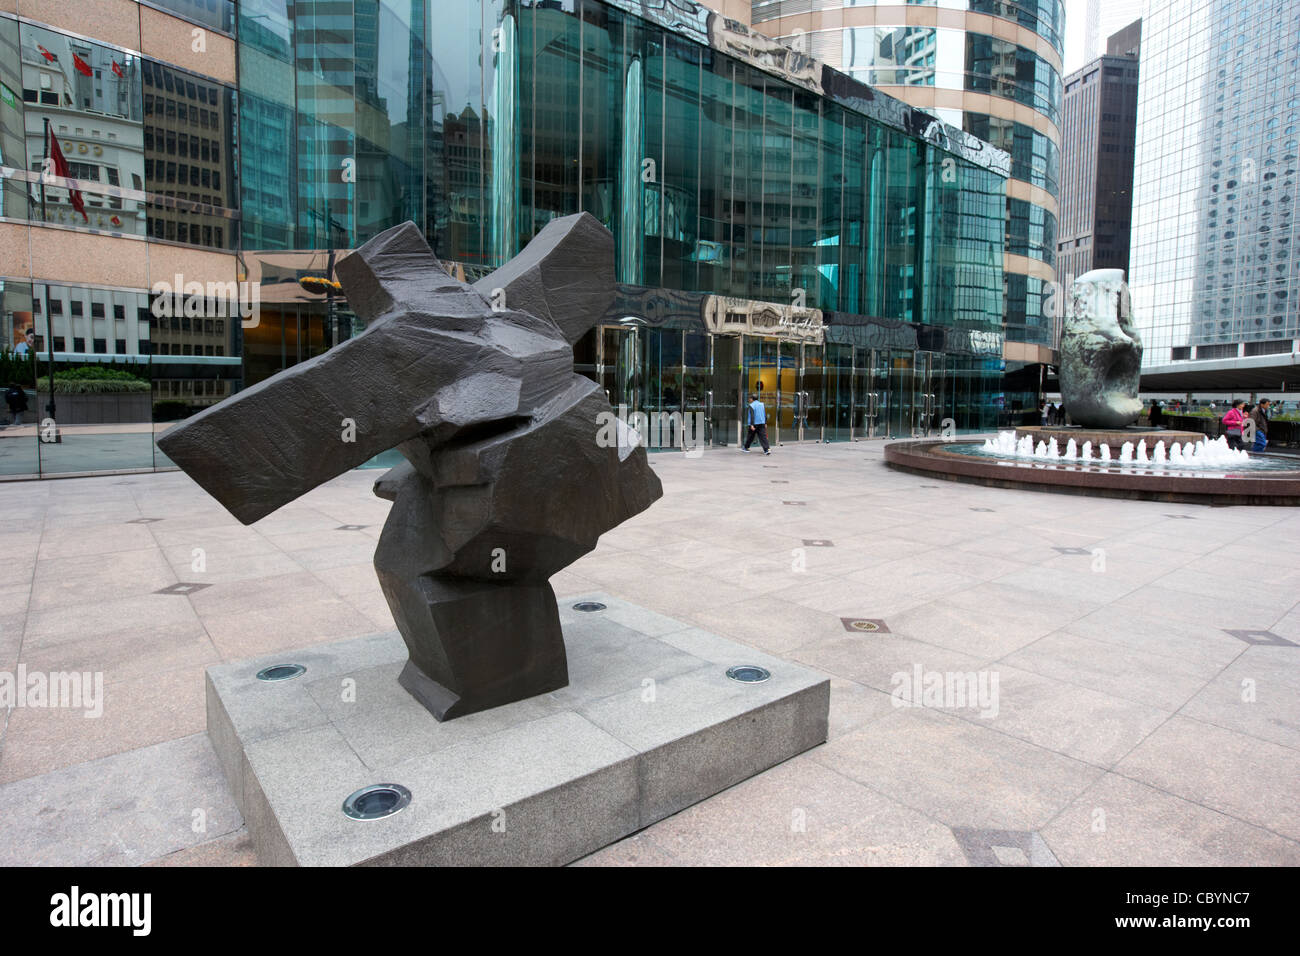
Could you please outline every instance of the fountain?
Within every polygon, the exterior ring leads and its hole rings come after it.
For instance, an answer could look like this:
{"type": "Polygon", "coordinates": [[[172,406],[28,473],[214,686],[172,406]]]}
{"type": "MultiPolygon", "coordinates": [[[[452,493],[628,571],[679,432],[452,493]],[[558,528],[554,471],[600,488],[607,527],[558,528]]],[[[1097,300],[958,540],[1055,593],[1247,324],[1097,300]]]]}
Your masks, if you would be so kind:
{"type": "Polygon", "coordinates": [[[926,475],[998,486],[1110,496],[1205,503],[1300,505],[1300,468],[1284,457],[1252,454],[1229,447],[1225,438],[1133,425],[1142,407],[1138,394],[1141,346],[1129,312],[1129,298],[1121,270],[1095,270],[1075,280],[1061,344],[1061,391],[1073,426],[1018,427],[982,441],[899,442],[885,446],[885,460],[891,467],[926,475]]]}
{"type": "MultiPolygon", "coordinates": [[[[1157,467],[1185,467],[1206,468],[1247,465],[1255,459],[1247,451],[1231,449],[1224,437],[1211,440],[1204,437],[1197,444],[1188,443],[1182,446],[1174,443],[1167,452],[1164,441],[1157,442],[1152,452],[1148,454],[1145,438],[1136,445],[1126,441],[1120,448],[1119,465],[1145,465],[1157,467]]],[[[1108,445],[1103,445],[1100,459],[1092,458],[1092,442],[1084,442],[1081,455],[1077,450],[1073,439],[1068,440],[1064,453],[1058,450],[1053,439],[1050,445],[1039,441],[1035,447],[1031,445],[1032,440],[1026,437],[1017,438],[1015,431],[1002,431],[993,439],[984,439],[980,450],[991,456],[1015,458],[1045,459],[1050,461],[1073,462],[1087,462],[1107,464],[1111,461],[1108,445]]]]}

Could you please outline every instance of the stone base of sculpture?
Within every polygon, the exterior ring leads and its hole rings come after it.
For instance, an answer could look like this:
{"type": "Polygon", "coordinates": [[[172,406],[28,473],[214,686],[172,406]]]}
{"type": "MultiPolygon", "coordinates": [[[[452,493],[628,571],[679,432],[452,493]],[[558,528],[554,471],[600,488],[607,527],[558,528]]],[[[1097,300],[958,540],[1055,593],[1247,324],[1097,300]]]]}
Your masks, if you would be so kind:
{"type": "Polygon", "coordinates": [[[830,684],[825,676],[600,593],[562,600],[557,614],[568,640],[568,686],[441,723],[437,709],[457,706],[408,662],[408,648],[396,631],[207,669],[208,733],[263,865],[560,865],[572,862],[827,740],[830,684]],[[359,821],[344,814],[344,801],[357,791],[384,783],[409,790],[409,803],[391,815],[359,821]],[[257,672],[274,663],[305,666],[301,676],[277,682],[258,681],[257,672]],[[726,676],[734,665],[757,665],[771,672],[766,681],[742,684],[726,676]],[[606,608],[589,614],[572,608],[579,600],[599,602],[606,608]]]}

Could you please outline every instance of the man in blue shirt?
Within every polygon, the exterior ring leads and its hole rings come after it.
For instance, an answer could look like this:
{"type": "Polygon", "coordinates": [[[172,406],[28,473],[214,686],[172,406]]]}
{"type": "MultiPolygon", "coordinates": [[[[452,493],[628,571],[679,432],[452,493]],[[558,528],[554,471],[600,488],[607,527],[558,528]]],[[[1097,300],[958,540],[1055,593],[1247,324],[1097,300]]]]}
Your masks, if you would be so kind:
{"type": "Polygon", "coordinates": [[[749,426],[743,446],[742,451],[748,453],[750,445],[756,436],[759,440],[766,456],[770,454],[770,450],[766,427],[766,416],[765,407],[758,394],[754,392],[751,396],[752,400],[748,407],[749,426]]]}

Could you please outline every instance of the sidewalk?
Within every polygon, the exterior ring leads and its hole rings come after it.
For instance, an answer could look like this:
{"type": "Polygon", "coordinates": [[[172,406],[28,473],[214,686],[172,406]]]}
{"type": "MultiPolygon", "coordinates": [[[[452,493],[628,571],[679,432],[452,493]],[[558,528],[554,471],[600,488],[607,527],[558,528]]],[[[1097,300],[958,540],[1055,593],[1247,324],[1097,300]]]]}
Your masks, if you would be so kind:
{"type": "MultiPolygon", "coordinates": [[[[771,458],[720,448],[693,460],[672,452],[651,456],[666,493],[650,510],[604,536],[598,549],[552,579],[560,598],[600,590],[832,675],[831,740],[815,749],[584,860],[588,863],[1300,865],[1300,606],[1300,512],[1282,508],[1215,508],[1003,490],[923,479],[886,469],[878,443],[774,447],[771,458]],[[1229,574],[1242,584],[1237,600],[1223,597],[1229,574]]],[[[370,493],[376,471],[353,471],[250,527],[242,527],[182,473],[1,484],[0,671],[103,671],[106,698],[100,719],[70,709],[14,708],[0,719],[0,862],[248,864],[253,856],[204,734],[204,666],[371,633],[394,626],[369,562],[389,505],[370,493]]]]}

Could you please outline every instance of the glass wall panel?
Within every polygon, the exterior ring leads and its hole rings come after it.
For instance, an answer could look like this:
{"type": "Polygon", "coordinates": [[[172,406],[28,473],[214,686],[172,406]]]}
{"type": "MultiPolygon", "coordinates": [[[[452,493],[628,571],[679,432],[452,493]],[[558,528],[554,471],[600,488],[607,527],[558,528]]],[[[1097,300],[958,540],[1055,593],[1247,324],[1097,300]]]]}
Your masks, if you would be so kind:
{"type": "Polygon", "coordinates": [[[926,210],[923,272],[926,285],[923,320],[926,324],[985,331],[1001,330],[1002,289],[988,280],[999,267],[999,241],[1004,229],[1003,213],[1005,201],[1003,181],[993,173],[936,150],[928,150],[925,192],[926,210]]]}
{"type": "MultiPolygon", "coordinates": [[[[238,182],[235,158],[239,151],[235,92],[232,88],[145,58],[138,64],[143,80],[144,189],[149,192],[148,233],[152,238],[217,248],[234,248],[238,241],[238,182]]],[[[113,218],[133,216],[127,201],[110,199],[109,204],[122,211],[113,218]]],[[[133,172],[130,188],[142,188],[133,172]]],[[[110,173],[110,181],[121,178],[110,173]]]]}
{"type": "Polygon", "coordinates": [[[847,441],[851,436],[853,412],[853,346],[839,344],[827,344],[825,348],[826,358],[826,379],[823,441],[847,441]]]}
{"type": "Polygon", "coordinates": [[[715,267],[712,247],[701,247],[699,240],[701,197],[701,168],[703,164],[700,135],[702,123],[700,112],[701,53],[699,46],[668,32],[665,36],[666,79],[663,117],[666,141],[672,145],[664,150],[659,186],[660,228],[663,253],[661,282],[665,288],[692,290],[713,288],[711,272],[715,267]],[[701,285],[701,270],[705,273],[708,284],[701,285]]]}
{"type": "Polygon", "coordinates": [[[681,411],[684,417],[692,416],[692,434],[696,442],[713,442],[712,428],[710,423],[712,404],[712,379],[710,349],[710,337],[704,333],[686,330],[683,334],[683,367],[681,411]]]}
{"type": "MultiPolygon", "coordinates": [[[[78,37],[24,23],[17,27],[17,53],[21,58],[20,77],[7,70],[4,83],[12,95],[4,97],[6,176],[24,184],[19,188],[6,188],[4,215],[119,234],[145,235],[143,137],[141,121],[141,64],[136,56],[78,37]],[[24,142],[20,148],[14,135],[21,128],[24,142]]],[[[0,20],[9,41],[15,38],[14,21],[0,20]]]]}
{"type": "Polygon", "coordinates": [[[235,5],[234,0],[144,0],[150,5],[159,7],[184,18],[228,34],[234,33],[235,5]]]}
{"type": "Polygon", "coordinates": [[[922,227],[920,200],[924,184],[924,160],[921,144],[896,130],[885,130],[884,149],[883,264],[884,268],[881,313],[886,317],[909,321],[921,321],[920,280],[917,257],[919,233],[922,227]]]}
{"type": "MultiPolygon", "coordinates": [[[[531,230],[534,234],[550,220],[577,212],[581,207],[578,192],[580,165],[576,147],[579,142],[581,111],[579,107],[581,22],[561,8],[534,8],[523,11],[520,19],[521,89],[521,136],[524,155],[522,201],[530,207],[531,230]]],[[[621,250],[614,211],[621,179],[608,183],[609,196],[603,209],[598,201],[600,169],[590,211],[615,233],[616,246],[621,250]]],[[[621,116],[619,102],[620,72],[607,74],[603,104],[621,116]]],[[[449,238],[456,257],[469,239],[462,228],[449,238]]],[[[478,156],[467,156],[463,163],[468,167],[478,162],[478,156]]],[[[447,149],[449,163],[456,159],[456,150],[447,149]]],[[[586,153],[595,160],[597,151],[594,147],[586,153]]],[[[457,191],[465,197],[465,187],[457,191]]],[[[457,178],[469,176],[468,170],[457,178]]]]}

